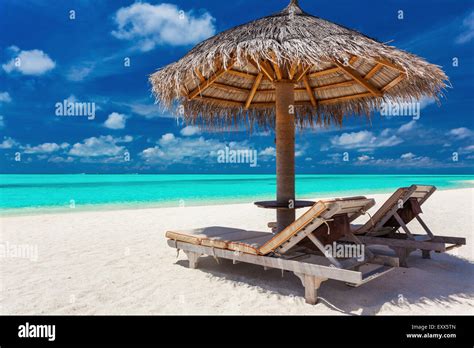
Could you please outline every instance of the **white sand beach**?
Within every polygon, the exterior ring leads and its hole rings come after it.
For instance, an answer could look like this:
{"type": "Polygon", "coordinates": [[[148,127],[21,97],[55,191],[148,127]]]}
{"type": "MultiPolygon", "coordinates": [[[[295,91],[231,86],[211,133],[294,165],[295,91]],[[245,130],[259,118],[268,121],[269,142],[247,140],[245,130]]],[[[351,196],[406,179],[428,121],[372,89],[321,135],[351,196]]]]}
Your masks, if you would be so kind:
{"type": "MultiPolygon", "coordinates": [[[[176,250],[168,247],[164,234],[168,229],[183,229],[217,225],[267,231],[266,223],[274,220],[274,211],[257,208],[252,203],[215,206],[140,209],[61,213],[1,218],[0,243],[13,247],[27,244],[38,253],[29,258],[19,258],[9,253],[0,259],[0,314],[229,314],[394,315],[441,315],[474,314],[474,260],[473,249],[474,227],[474,189],[438,191],[423,205],[423,217],[435,234],[467,238],[467,245],[443,254],[433,254],[431,260],[422,259],[419,250],[409,257],[410,268],[399,268],[358,288],[352,288],[341,282],[330,280],[323,283],[319,291],[320,301],[314,306],[304,303],[304,290],[298,278],[291,273],[278,270],[266,270],[258,266],[222,260],[219,265],[212,257],[202,257],[198,269],[189,269],[186,257],[182,252],[176,259],[176,250]]],[[[376,199],[378,205],[370,211],[375,212],[389,194],[367,195],[376,199]]],[[[422,232],[416,220],[409,225],[415,232],[422,232]]],[[[358,222],[362,222],[369,217],[363,215],[358,222]]]]}

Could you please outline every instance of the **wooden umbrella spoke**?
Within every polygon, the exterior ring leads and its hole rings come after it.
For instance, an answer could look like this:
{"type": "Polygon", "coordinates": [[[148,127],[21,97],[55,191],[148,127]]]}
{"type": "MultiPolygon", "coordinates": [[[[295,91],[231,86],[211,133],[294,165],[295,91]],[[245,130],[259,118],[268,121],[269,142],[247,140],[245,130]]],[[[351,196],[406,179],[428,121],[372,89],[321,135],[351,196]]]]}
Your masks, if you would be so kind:
{"type": "Polygon", "coordinates": [[[384,94],[379,90],[370,82],[365,79],[354,69],[348,66],[344,66],[344,65],[336,61],[335,63],[342,71],[355,80],[362,86],[371,92],[374,96],[380,97],[384,94]]]}
{"type": "Polygon", "coordinates": [[[274,53],[272,53],[271,56],[272,56],[272,60],[270,61],[272,66],[273,66],[273,70],[274,70],[278,81],[283,79],[283,75],[281,70],[278,64],[278,62],[274,53]]]}
{"type": "Polygon", "coordinates": [[[205,82],[206,79],[205,78],[202,74],[199,69],[196,68],[195,71],[196,74],[200,80],[201,83],[205,82]]]}
{"type": "Polygon", "coordinates": [[[302,69],[302,70],[296,77],[294,80],[296,83],[301,81],[302,80],[305,75],[306,77],[307,72],[311,69],[312,65],[309,65],[302,69]]]}
{"type": "Polygon", "coordinates": [[[188,96],[188,100],[191,100],[203,92],[208,88],[220,77],[235,64],[235,61],[231,61],[231,63],[226,67],[222,67],[213,75],[207,80],[204,81],[200,83],[200,85],[191,92],[190,92],[188,96]]]}
{"type": "Polygon", "coordinates": [[[308,75],[304,75],[303,77],[303,81],[308,95],[310,99],[312,106],[315,107],[317,106],[317,103],[315,98],[314,93],[311,87],[308,77],[308,75]]]}
{"type": "Polygon", "coordinates": [[[298,64],[295,62],[293,62],[290,67],[289,72],[289,79],[292,80],[293,80],[294,77],[296,73],[298,68],[298,64]]]}
{"type": "Polygon", "coordinates": [[[369,80],[383,67],[383,65],[379,63],[377,63],[364,77],[364,79],[369,80]]]}
{"type": "Polygon", "coordinates": [[[385,59],[381,59],[381,58],[379,59],[374,59],[376,62],[385,66],[399,71],[400,72],[405,74],[406,72],[406,70],[402,67],[391,62],[385,59]]]}
{"type": "Polygon", "coordinates": [[[252,79],[253,81],[257,75],[251,73],[239,71],[231,69],[230,69],[226,72],[229,74],[240,77],[248,79],[252,79]]]}
{"type": "Polygon", "coordinates": [[[383,93],[384,92],[392,88],[406,78],[406,74],[402,73],[404,74],[401,74],[382,88],[383,93]]]}
{"type": "Polygon", "coordinates": [[[258,88],[263,77],[263,73],[259,73],[256,78],[253,85],[251,90],[245,103],[244,109],[247,110],[249,107],[256,93],[257,89],[258,88]]]}

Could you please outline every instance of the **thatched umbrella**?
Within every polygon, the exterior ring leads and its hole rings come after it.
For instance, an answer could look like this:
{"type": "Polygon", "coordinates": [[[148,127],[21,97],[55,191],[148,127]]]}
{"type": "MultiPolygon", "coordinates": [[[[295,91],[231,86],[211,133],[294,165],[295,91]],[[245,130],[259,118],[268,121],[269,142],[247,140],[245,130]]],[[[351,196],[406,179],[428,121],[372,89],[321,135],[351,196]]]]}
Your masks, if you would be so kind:
{"type": "MultiPolygon", "coordinates": [[[[447,77],[441,69],[414,55],[379,42],[360,33],[306,13],[299,6],[297,0],[291,0],[290,4],[280,12],[228,30],[200,43],[181,59],[159,70],[150,76],[153,92],[158,103],[167,109],[175,109],[188,123],[216,127],[224,127],[246,123],[251,130],[254,125],[275,128],[276,138],[277,201],[280,206],[286,206],[295,199],[294,163],[295,126],[301,127],[333,124],[342,125],[343,117],[351,115],[363,115],[367,117],[385,102],[410,102],[425,96],[438,99],[446,85],[447,77]]],[[[294,221],[294,209],[279,209],[277,213],[278,231],[294,221]]]]}

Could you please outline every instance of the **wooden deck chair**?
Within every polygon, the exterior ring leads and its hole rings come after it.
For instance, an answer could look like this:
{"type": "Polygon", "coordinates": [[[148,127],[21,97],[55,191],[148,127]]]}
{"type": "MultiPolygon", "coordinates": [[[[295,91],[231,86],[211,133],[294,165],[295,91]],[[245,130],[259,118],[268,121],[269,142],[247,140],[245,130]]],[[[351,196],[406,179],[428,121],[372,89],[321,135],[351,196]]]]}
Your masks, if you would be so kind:
{"type": "Polygon", "coordinates": [[[398,265],[398,258],[376,255],[366,248],[351,232],[349,221],[351,217],[363,213],[375,204],[374,200],[363,197],[337,201],[317,202],[299,218],[278,234],[216,226],[184,231],[166,231],[169,246],[184,251],[188,258],[190,268],[197,268],[199,256],[206,255],[213,256],[216,260],[220,258],[231,259],[234,263],[243,262],[260,265],[265,268],[275,268],[294,272],[301,280],[305,289],[305,298],[307,303],[315,304],[317,300],[317,290],[322,282],[328,279],[344,281],[355,286],[361,285],[384,274],[398,265]],[[340,258],[330,255],[325,248],[325,244],[338,240],[341,228],[349,239],[351,244],[359,247],[364,253],[363,260],[353,257],[346,257],[340,258]],[[382,266],[365,273],[359,271],[360,266],[377,264],[382,266]],[[312,243],[313,251],[302,245],[303,241],[312,243]]]}
{"type": "Polygon", "coordinates": [[[435,186],[419,185],[412,185],[412,186],[397,189],[392,195],[372,217],[363,225],[356,225],[352,227],[353,231],[364,244],[376,244],[388,246],[394,250],[399,258],[401,266],[407,267],[407,258],[410,253],[418,249],[422,251],[423,258],[430,258],[430,251],[443,252],[466,244],[465,238],[439,236],[435,236],[422,219],[420,215],[422,212],[421,207],[436,190],[435,186]],[[427,233],[425,235],[413,234],[406,224],[416,219],[427,233]]]}

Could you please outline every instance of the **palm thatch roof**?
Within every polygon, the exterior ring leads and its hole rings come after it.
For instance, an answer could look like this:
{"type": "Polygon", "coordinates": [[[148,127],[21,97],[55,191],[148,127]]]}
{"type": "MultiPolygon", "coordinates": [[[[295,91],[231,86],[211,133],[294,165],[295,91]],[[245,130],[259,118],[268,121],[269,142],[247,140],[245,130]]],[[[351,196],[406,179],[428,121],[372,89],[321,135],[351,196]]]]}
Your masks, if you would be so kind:
{"type": "Polygon", "coordinates": [[[275,107],[275,81],[292,80],[295,85],[295,121],[300,127],[334,123],[342,124],[343,117],[356,114],[369,117],[371,112],[379,108],[382,102],[408,102],[427,96],[439,100],[448,78],[440,68],[414,55],[375,40],[355,31],[306,13],[299,6],[297,0],[292,0],[290,4],[280,12],[225,31],[200,43],[181,59],[157,71],[150,76],[153,94],[160,105],[184,117],[187,123],[223,127],[244,121],[251,126],[255,124],[273,127],[275,107]]]}

